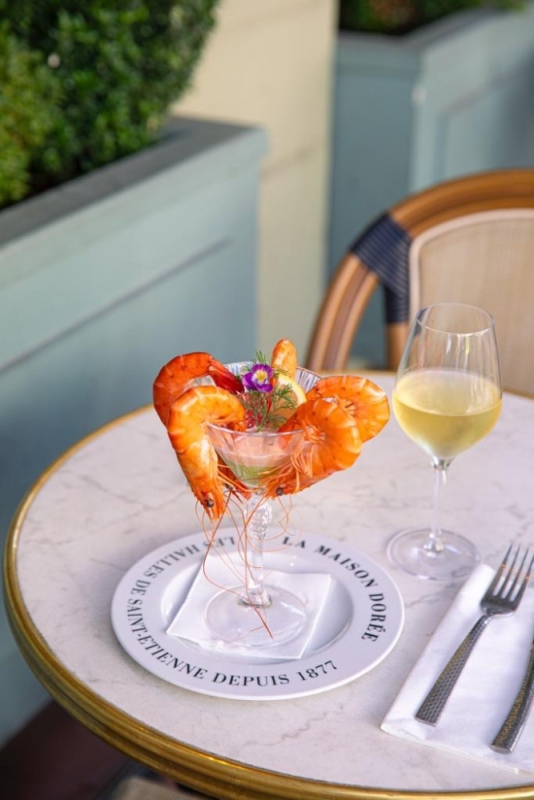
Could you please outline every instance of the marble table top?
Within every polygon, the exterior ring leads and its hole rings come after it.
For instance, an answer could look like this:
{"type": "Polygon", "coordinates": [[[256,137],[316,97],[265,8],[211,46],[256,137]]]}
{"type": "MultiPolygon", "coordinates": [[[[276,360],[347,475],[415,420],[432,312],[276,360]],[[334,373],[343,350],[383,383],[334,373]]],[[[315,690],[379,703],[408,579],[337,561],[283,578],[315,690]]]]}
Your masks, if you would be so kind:
{"type": "MultiPolygon", "coordinates": [[[[393,417],[380,436],[366,444],[356,464],[294,497],[294,509],[304,530],[333,538],[363,552],[388,571],[402,593],[406,612],[405,625],[395,649],[372,671],[338,688],[310,696],[270,702],[255,702],[206,696],[173,686],[144,670],[119,646],[110,624],[110,605],[117,583],[135,562],[158,546],[200,530],[194,499],[170,448],[164,428],[152,409],[145,409],[101,430],[70,452],[42,478],[14,524],[7,551],[8,607],[19,645],[44,684],[74,714],[109,741],[156,768],[222,798],[387,797],[422,792],[427,796],[478,790],[477,797],[534,796],[534,775],[511,773],[388,735],[379,726],[406,678],[458,590],[459,585],[422,581],[402,573],[386,562],[386,542],[396,531],[431,520],[432,476],[427,457],[400,429],[393,417]],[[249,794],[239,794],[237,787],[258,787],[249,794]],[[533,795],[515,793],[520,786],[529,786],[533,795]],[[492,794],[500,788],[510,794],[492,794]]],[[[484,440],[453,462],[444,499],[443,526],[464,533],[478,545],[484,561],[496,567],[508,541],[534,542],[534,401],[507,393],[498,424],[484,440]]],[[[392,377],[382,374],[376,380],[391,393],[392,377]]]]}

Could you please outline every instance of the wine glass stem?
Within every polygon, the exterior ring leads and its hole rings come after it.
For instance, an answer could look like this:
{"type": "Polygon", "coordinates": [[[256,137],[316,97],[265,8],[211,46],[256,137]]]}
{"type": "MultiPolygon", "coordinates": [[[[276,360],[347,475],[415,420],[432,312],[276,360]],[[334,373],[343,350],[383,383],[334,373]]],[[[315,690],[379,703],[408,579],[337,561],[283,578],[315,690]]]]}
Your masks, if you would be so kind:
{"type": "Polygon", "coordinates": [[[246,604],[264,608],[269,606],[271,601],[268,592],[264,589],[263,546],[266,534],[272,519],[272,507],[270,501],[265,499],[261,493],[254,493],[247,501],[245,511],[246,543],[246,584],[245,589],[246,597],[241,601],[246,604]]]}
{"type": "Polygon", "coordinates": [[[441,460],[436,460],[432,462],[434,474],[434,488],[433,509],[432,522],[429,540],[425,548],[429,553],[437,555],[444,551],[444,545],[440,519],[441,517],[441,505],[443,490],[446,484],[447,472],[450,462],[441,460]]]}

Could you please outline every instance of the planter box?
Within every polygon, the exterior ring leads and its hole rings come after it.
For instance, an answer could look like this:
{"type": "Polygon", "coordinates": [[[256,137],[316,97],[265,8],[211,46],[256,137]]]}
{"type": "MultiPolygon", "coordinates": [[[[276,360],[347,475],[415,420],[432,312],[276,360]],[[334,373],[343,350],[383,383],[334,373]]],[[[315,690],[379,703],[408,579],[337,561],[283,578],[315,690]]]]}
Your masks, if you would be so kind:
{"type": "MultiPolygon", "coordinates": [[[[164,138],[151,148],[0,213],[0,225],[0,526],[4,535],[21,496],[47,465],[78,439],[113,418],[151,401],[151,384],[161,365],[179,352],[209,350],[221,360],[241,360],[256,350],[256,268],[259,162],[266,149],[266,138],[262,130],[193,120],[173,120],[164,138]]],[[[43,694],[20,661],[2,613],[0,623],[0,741],[23,723],[43,694]]]]}
{"type": "MultiPolygon", "coordinates": [[[[461,12],[400,38],[369,34],[340,34],[336,57],[332,157],[331,212],[328,267],[331,271],[354,239],[374,217],[405,196],[440,181],[469,173],[499,168],[534,165],[534,4],[529,3],[523,12],[503,12],[484,10],[461,12]]],[[[375,296],[359,332],[356,353],[371,363],[381,365],[383,357],[382,314],[380,298],[375,296]]]]}

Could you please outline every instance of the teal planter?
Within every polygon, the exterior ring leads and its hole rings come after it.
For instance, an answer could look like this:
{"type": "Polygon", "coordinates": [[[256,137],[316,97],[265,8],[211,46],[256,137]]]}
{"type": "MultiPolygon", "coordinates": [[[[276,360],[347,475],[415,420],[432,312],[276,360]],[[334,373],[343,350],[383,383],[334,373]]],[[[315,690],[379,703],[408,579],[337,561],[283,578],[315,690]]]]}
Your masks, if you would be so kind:
{"type": "MultiPolygon", "coordinates": [[[[266,137],[262,130],[191,120],[174,120],[162,141],[149,149],[0,213],[0,527],[4,537],[19,500],[39,474],[69,446],[105,422],[151,401],[151,383],[162,365],[177,353],[206,349],[225,362],[249,358],[256,350],[256,266],[259,163],[266,150],[266,137]]],[[[2,613],[0,629],[0,740],[5,740],[43,700],[44,694],[21,662],[2,613]]]]}
{"type": "MultiPolygon", "coordinates": [[[[353,240],[373,218],[407,195],[448,178],[495,168],[534,166],[534,3],[528,3],[525,11],[515,12],[481,10],[458,13],[400,38],[369,34],[340,34],[336,53],[332,159],[331,210],[328,265],[329,275],[353,240]]],[[[384,353],[381,298],[378,294],[373,299],[357,338],[355,354],[374,365],[383,365],[384,353]]]]}

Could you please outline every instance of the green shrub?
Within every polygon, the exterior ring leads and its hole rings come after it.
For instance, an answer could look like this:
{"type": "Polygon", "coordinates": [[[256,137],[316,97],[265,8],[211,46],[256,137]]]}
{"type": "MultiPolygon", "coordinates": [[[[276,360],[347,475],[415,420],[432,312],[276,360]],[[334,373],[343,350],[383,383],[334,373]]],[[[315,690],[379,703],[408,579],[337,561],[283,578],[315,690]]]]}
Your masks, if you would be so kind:
{"type": "Polygon", "coordinates": [[[38,56],[22,48],[18,42],[8,31],[4,23],[0,29],[0,206],[20,199],[26,195],[28,190],[28,173],[32,152],[43,146],[54,125],[54,114],[49,105],[59,103],[59,90],[48,69],[42,65],[38,56]]]}
{"type": "Polygon", "coordinates": [[[3,188],[0,204],[6,204],[51,187],[146,147],[157,137],[169,106],[188,86],[209,32],[214,25],[214,10],[219,0],[51,0],[0,0],[0,17],[4,22],[0,50],[3,103],[14,105],[7,115],[0,114],[0,143],[8,143],[6,148],[0,147],[0,180],[3,188]]]}
{"type": "Polygon", "coordinates": [[[340,0],[340,28],[345,30],[373,32],[391,34],[403,34],[439,18],[461,10],[491,5],[496,8],[507,9],[518,9],[524,6],[523,0],[496,0],[492,3],[485,0],[340,0]]]}

